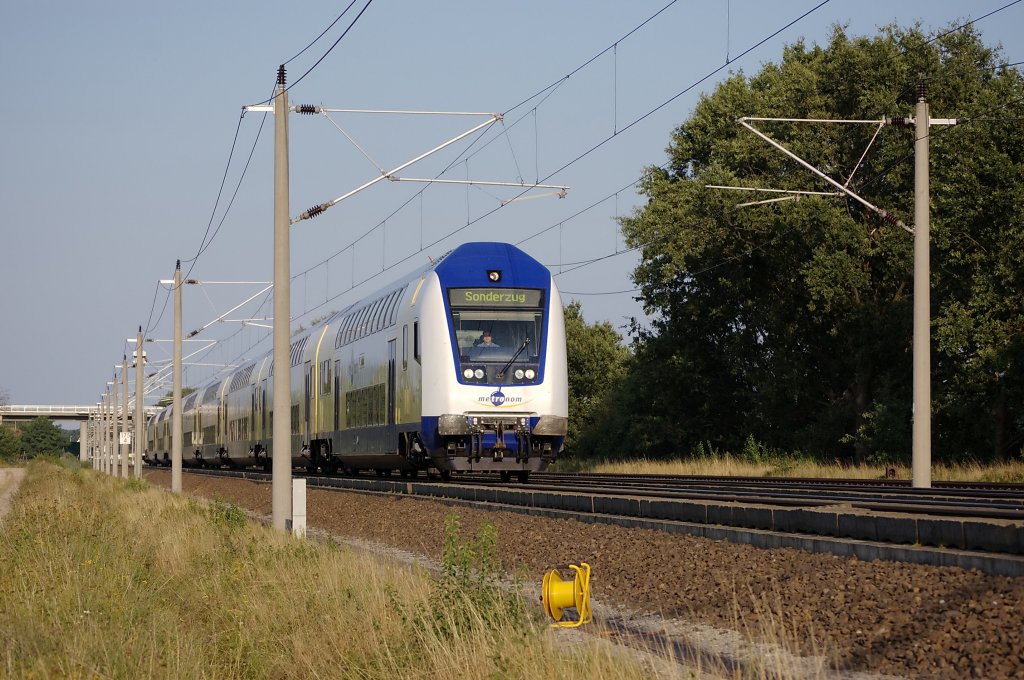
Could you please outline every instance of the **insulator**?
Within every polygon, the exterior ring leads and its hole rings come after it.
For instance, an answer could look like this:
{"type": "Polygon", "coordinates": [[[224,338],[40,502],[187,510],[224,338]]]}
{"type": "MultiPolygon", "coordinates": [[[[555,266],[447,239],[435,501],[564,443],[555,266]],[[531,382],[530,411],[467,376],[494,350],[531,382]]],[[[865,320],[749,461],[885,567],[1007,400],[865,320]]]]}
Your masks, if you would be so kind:
{"type": "Polygon", "coordinates": [[[322,213],[326,209],[326,205],[322,204],[319,204],[309,209],[303,214],[306,219],[310,219],[315,217],[322,213]]]}
{"type": "Polygon", "coordinates": [[[285,85],[286,77],[286,70],[283,64],[279,66],[277,78],[277,84],[282,87],[285,85]]]}
{"type": "Polygon", "coordinates": [[[307,115],[312,115],[318,113],[318,108],[314,105],[299,105],[297,108],[297,113],[307,115]]]}
{"type": "Polygon", "coordinates": [[[900,127],[909,126],[906,117],[902,116],[894,116],[889,118],[889,123],[894,126],[900,127]]]}
{"type": "Polygon", "coordinates": [[[883,210],[881,214],[883,221],[892,226],[899,226],[899,220],[895,216],[888,212],[883,210]]]}
{"type": "Polygon", "coordinates": [[[917,88],[917,101],[925,101],[926,95],[926,82],[924,78],[922,78],[918,81],[917,88]]]}

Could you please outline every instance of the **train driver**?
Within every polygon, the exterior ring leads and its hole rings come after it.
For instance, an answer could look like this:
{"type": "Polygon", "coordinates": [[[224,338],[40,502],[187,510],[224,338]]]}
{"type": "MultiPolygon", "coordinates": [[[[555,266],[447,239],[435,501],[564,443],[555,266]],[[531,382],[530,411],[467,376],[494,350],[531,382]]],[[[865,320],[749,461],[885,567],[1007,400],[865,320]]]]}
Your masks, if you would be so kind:
{"type": "Polygon", "coordinates": [[[479,341],[478,347],[501,347],[492,341],[492,336],[490,330],[484,330],[482,336],[480,343],[479,341]]]}

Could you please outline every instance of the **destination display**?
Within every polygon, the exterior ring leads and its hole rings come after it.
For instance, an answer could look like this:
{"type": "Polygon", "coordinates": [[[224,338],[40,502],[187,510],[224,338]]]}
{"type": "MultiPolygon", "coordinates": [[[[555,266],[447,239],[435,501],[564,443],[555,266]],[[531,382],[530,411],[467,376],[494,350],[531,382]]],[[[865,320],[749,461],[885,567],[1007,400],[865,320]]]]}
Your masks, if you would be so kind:
{"type": "Polygon", "coordinates": [[[456,288],[449,290],[449,302],[454,307],[520,307],[537,308],[542,305],[544,291],[535,289],[491,288],[456,288]]]}

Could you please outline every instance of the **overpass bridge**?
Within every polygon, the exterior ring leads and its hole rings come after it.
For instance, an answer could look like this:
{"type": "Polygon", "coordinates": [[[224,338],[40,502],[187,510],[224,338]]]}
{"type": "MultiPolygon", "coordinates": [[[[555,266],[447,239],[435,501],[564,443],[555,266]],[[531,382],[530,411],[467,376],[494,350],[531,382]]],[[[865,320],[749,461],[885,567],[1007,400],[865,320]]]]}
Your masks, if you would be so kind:
{"type": "MultiPolygon", "coordinates": [[[[54,420],[85,421],[100,414],[99,406],[93,404],[80,406],[72,405],[6,405],[0,406],[0,422],[9,421],[29,421],[41,416],[54,420]]],[[[159,411],[159,407],[151,406],[143,408],[147,418],[159,411]]],[[[134,414],[134,408],[129,408],[129,420],[134,414]]]]}

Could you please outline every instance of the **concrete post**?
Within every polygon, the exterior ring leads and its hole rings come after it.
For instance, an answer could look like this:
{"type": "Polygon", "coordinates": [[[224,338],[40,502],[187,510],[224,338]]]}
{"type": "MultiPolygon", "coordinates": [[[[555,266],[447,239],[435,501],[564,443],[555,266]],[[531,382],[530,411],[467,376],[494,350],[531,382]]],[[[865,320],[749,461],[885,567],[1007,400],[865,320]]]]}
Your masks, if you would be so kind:
{"type": "Polygon", "coordinates": [[[288,98],[285,86],[285,69],[283,65],[279,68],[274,101],[275,130],[274,211],[274,240],[273,364],[272,477],[272,526],[280,531],[286,531],[291,512],[291,482],[290,363],[290,249],[288,135],[288,98]]]}
{"type": "Polygon", "coordinates": [[[88,459],[89,435],[89,421],[87,420],[80,423],[79,460],[84,463],[88,459]]]}
{"type": "Polygon", "coordinates": [[[306,478],[292,479],[292,507],[291,528],[293,536],[300,538],[305,538],[307,529],[306,506],[306,478]]]}
{"type": "Polygon", "coordinates": [[[108,385],[103,400],[103,421],[102,425],[103,433],[102,470],[107,475],[110,471],[110,386],[108,385]]]}
{"type": "Polygon", "coordinates": [[[142,471],[142,460],[146,450],[146,443],[144,413],[144,372],[145,368],[142,327],[139,326],[136,342],[135,373],[135,412],[134,416],[135,424],[135,466],[134,473],[136,479],[140,479],[142,471]]]}
{"type": "Polygon", "coordinates": [[[111,453],[111,465],[110,474],[116,477],[119,473],[119,452],[120,454],[118,421],[119,415],[119,384],[115,372],[113,379],[111,406],[111,445],[110,449],[111,453]]]}
{"type": "MultiPolygon", "coordinates": [[[[128,425],[128,417],[129,412],[128,405],[129,401],[128,388],[128,369],[127,356],[123,354],[122,371],[122,400],[121,429],[122,437],[130,432],[128,425]]],[[[121,456],[121,478],[127,478],[129,474],[129,459],[130,447],[128,443],[123,442],[119,442],[119,448],[121,456]]]]}
{"type": "Polygon", "coordinates": [[[173,493],[182,493],[182,471],[183,431],[182,400],[181,396],[182,384],[182,307],[181,292],[182,280],[179,260],[176,265],[174,280],[174,328],[173,351],[173,396],[172,419],[172,480],[171,487],[173,493]]]}
{"type": "Polygon", "coordinates": [[[912,486],[918,488],[931,488],[931,444],[930,335],[929,171],[929,109],[925,96],[924,81],[919,82],[915,118],[915,201],[913,299],[913,373],[912,486]]]}

